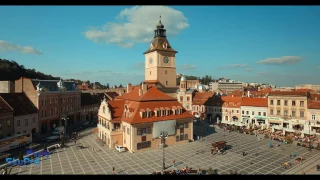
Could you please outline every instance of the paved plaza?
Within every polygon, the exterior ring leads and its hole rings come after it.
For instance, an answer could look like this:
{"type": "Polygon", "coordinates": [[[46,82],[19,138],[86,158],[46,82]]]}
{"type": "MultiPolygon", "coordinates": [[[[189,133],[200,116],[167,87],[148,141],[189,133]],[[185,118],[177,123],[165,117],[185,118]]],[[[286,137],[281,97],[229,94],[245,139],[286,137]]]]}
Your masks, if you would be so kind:
{"type": "MultiPolygon", "coordinates": [[[[232,170],[242,174],[282,174],[303,165],[299,165],[294,162],[294,158],[289,157],[290,153],[296,152],[298,156],[302,156],[307,159],[304,164],[320,156],[320,151],[314,150],[310,152],[305,148],[294,145],[281,145],[280,147],[270,148],[269,145],[270,140],[264,139],[259,140],[253,135],[247,135],[234,132],[229,133],[217,128],[210,127],[211,134],[203,138],[203,141],[197,141],[182,145],[172,146],[165,148],[166,165],[167,169],[172,169],[172,162],[174,158],[177,164],[176,168],[181,168],[185,167],[207,169],[211,167],[218,170],[221,174],[227,174],[232,170]],[[224,155],[212,155],[210,152],[211,142],[225,140],[230,147],[224,155]],[[287,161],[291,162],[293,166],[286,170],[282,169],[280,165],[287,161]],[[242,156],[242,152],[247,152],[246,156],[242,156]]],[[[48,159],[42,158],[40,165],[36,166],[28,165],[20,167],[16,165],[10,174],[112,174],[112,167],[114,167],[117,174],[149,174],[155,171],[161,171],[162,167],[162,150],[152,150],[145,152],[132,153],[128,152],[119,153],[114,149],[108,149],[102,146],[98,140],[96,135],[92,134],[83,137],[77,141],[77,145],[71,142],[67,148],[56,150],[48,159]]],[[[195,132],[198,134],[196,126],[205,126],[203,125],[195,125],[195,132]]],[[[279,142],[274,142],[275,146],[279,142]]]]}

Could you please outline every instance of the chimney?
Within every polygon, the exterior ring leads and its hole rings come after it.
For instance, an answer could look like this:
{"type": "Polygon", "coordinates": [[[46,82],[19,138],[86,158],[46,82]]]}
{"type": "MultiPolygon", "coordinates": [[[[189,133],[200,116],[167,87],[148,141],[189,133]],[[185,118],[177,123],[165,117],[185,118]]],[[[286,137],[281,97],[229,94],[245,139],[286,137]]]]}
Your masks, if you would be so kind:
{"type": "Polygon", "coordinates": [[[140,87],[139,91],[139,95],[140,97],[143,93],[143,91],[140,87]]]}
{"type": "Polygon", "coordinates": [[[248,91],[247,94],[248,97],[250,97],[250,91],[248,91]]]}
{"type": "Polygon", "coordinates": [[[142,91],[142,93],[145,93],[147,90],[147,84],[146,83],[142,83],[141,87],[142,91]]]}
{"type": "Polygon", "coordinates": [[[132,85],[133,84],[129,83],[127,85],[127,92],[128,94],[131,90],[132,85]]]}

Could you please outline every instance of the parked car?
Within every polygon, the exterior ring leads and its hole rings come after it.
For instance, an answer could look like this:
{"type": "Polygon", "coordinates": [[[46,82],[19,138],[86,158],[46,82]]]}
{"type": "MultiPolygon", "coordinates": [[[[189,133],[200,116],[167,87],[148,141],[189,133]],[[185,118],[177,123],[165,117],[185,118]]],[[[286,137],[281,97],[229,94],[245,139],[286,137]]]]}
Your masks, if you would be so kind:
{"type": "Polygon", "coordinates": [[[115,146],[116,150],[120,152],[125,152],[126,151],[125,147],[119,146],[115,146]]]}
{"type": "Polygon", "coordinates": [[[60,136],[49,136],[51,137],[47,137],[46,140],[47,142],[51,142],[55,141],[60,140],[60,136]]]}
{"type": "Polygon", "coordinates": [[[84,126],[89,126],[91,124],[87,121],[86,121],[81,124],[84,126]]]}

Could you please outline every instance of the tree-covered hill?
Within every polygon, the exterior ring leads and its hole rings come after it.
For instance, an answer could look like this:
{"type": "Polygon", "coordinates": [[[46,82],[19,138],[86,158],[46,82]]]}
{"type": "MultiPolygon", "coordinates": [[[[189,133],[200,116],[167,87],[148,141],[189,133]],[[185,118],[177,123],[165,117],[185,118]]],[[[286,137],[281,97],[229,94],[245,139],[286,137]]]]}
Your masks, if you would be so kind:
{"type": "Polygon", "coordinates": [[[34,69],[26,69],[23,65],[19,65],[18,63],[14,61],[10,61],[5,59],[0,59],[0,81],[10,80],[13,81],[19,79],[20,77],[24,77],[34,79],[42,79],[53,80],[60,79],[60,77],[54,77],[50,75],[37,71],[34,69]]]}

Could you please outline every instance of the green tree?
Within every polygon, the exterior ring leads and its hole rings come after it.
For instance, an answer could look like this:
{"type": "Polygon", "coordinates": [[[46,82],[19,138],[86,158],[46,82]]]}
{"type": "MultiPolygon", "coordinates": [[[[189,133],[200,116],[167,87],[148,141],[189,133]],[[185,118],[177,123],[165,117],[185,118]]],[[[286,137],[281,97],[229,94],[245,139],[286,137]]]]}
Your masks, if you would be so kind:
{"type": "Polygon", "coordinates": [[[46,152],[47,148],[47,144],[44,144],[43,148],[46,152]]]}
{"type": "Polygon", "coordinates": [[[109,83],[107,83],[106,88],[106,89],[110,89],[109,83]]]}
{"type": "Polygon", "coordinates": [[[21,151],[20,150],[19,156],[19,160],[22,161],[24,160],[23,156],[23,152],[21,151]]]}

